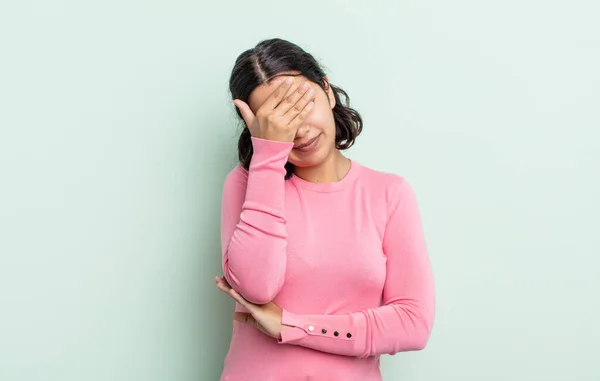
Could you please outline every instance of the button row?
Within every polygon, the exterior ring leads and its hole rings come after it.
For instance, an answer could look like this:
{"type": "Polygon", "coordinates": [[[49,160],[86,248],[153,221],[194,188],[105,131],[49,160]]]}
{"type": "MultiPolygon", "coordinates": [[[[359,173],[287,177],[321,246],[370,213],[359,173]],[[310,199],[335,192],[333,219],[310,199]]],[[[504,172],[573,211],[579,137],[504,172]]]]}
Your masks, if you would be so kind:
{"type": "MultiPolygon", "coordinates": [[[[314,331],[314,326],[310,325],[312,326],[308,326],[308,330],[311,332],[314,331]]],[[[324,334],[325,334],[328,332],[326,328],[324,328],[320,331],[324,334]]],[[[351,333],[347,333],[346,336],[347,338],[351,338],[352,336],[352,334],[351,333]]],[[[339,336],[339,332],[337,331],[335,331],[334,334],[335,337],[339,336]]]]}

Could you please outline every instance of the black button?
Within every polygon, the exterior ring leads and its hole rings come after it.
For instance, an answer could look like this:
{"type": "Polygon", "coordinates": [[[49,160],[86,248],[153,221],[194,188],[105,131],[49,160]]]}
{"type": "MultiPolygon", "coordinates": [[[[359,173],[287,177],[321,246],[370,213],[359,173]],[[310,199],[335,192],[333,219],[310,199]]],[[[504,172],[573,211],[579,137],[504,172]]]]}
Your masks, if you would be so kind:
{"type": "Polygon", "coordinates": [[[335,331],[334,334],[334,336],[337,336],[335,337],[339,336],[339,332],[335,331]]]}
{"type": "Polygon", "coordinates": [[[353,337],[352,336],[352,334],[351,333],[347,333],[347,335],[345,335],[349,338],[353,337]]]}
{"type": "Polygon", "coordinates": [[[327,329],[323,328],[322,331],[323,334],[326,334],[327,333],[327,329]]]}

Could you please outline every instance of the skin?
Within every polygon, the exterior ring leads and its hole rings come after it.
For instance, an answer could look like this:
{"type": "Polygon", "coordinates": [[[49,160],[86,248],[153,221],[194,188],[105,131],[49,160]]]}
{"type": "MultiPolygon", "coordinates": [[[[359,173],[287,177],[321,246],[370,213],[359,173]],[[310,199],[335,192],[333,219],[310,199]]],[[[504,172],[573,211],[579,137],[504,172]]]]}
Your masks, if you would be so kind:
{"type": "Polygon", "coordinates": [[[277,339],[281,339],[281,331],[293,327],[282,324],[282,309],[276,304],[272,302],[262,305],[257,305],[247,301],[240,294],[233,290],[224,277],[215,276],[215,281],[218,289],[229,296],[248,310],[251,313],[234,312],[233,319],[242,323],[252,325],[265,334],[277,339]]]}
{"type": "MultiPolygon", "coordinates": [[[[302,76],[288,75],[294,73],[282,73],[268,84],[262,84],[254,89],[249,96],[247,104],[238,99],[233,102],[239,108],[247,125],[254,124],[256,116],[262,112],[266,114],[271,113],[279,115],[283,113],[273,109],[281,100],[285,108],[286,103],[290,98],[295,99],[311,90],[315,93],[310,98],[315,104],[303,120],[289,123],[294,131],[290,134],[291,138],[271,137],[264,131],[250,129],[253,136],[274,140],[293,141],[295,146],[299,146],[318,136],[317,148],[307,153],[293,148],[288,159],[295,167],[295,175],[307,181],[322,183],[339,181],[346,175],[350,167],[350,160],[343,156],[341,152],[335,148],[335,124],[332,109],[336,106],[335,98],[327,77],[325,75],[326,89],[302,76]],[[286,78],[290,78],[294,81],[288,87],[283,83],[286,78]],[[306,83],[308,87],[307,91],[301,90],[301,85],[306,83]],[[285,94],[280,90],[285,90],[285,94]]],[[[273,129],[278,129],[274,125],[273,129]]]]}
{"type": "MultiPolygon", "coordinates": [[[[335,98],[327,77],[325,75],[326,89],[302,76],[288,75],[294,73],[283,73],[268,84],[262,84],[252,91],[246,103],[238,99],[234,100],[234,105],[239,109],[252,136],[269,140],[294,142],[294,147],[287,158],[295,167],[294,174],[307,181],[322,183],[340,181],[350,170],[350,161],[335,146],[335,137],[336,129],[332,110],[335,106],[335,98]],[[316,147],[308,152],[297,149],[314,138],[318,138],[316,147]],[[287,78],[293,79],[290,83],[284,83],[287,78]],[[303,84],[307,85],[304,89],[303,84]]],[[[249,313],[235,312],[233,318],[239,322],[252,325],[267,335],[277,339],[281,339],[281,332],[292,327],[282,324],[282,309],[273,302],[262,305],[258,305],[248,302],[228,284],[224,277],[215,276],[216,285],[219,290],[228,295],[247,309],[249,313]]]]}

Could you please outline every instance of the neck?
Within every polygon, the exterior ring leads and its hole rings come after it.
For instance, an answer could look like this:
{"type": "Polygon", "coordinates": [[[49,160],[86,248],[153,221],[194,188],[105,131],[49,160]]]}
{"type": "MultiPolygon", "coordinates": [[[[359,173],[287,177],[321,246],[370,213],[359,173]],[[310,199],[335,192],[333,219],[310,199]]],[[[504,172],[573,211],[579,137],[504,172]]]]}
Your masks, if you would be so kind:
{"type": "Polygon", "coordinates": [[[309,167],[295,167],[294,174],[304,180],[315,183],[323,183],[336,182],[342,180],[348,172],[350,168],[350,160],[342,155],[342,154],[339,150],[335,149],[333,153],[326,158],[323,162],[317,165],[309,167]]]}

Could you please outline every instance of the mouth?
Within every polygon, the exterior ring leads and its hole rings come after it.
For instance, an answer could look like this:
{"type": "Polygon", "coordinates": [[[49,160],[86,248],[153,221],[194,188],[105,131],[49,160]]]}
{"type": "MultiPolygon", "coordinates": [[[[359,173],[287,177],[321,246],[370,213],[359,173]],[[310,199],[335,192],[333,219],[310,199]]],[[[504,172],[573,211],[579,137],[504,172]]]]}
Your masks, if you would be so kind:
{"type": "Polygon", "coordinates": [[[294,147],[295,150],[305,151],[309,151],[313,149],[315,147],[320,135],[317,135],[317,136],[308,141],[307,142],[294,147]]]}

